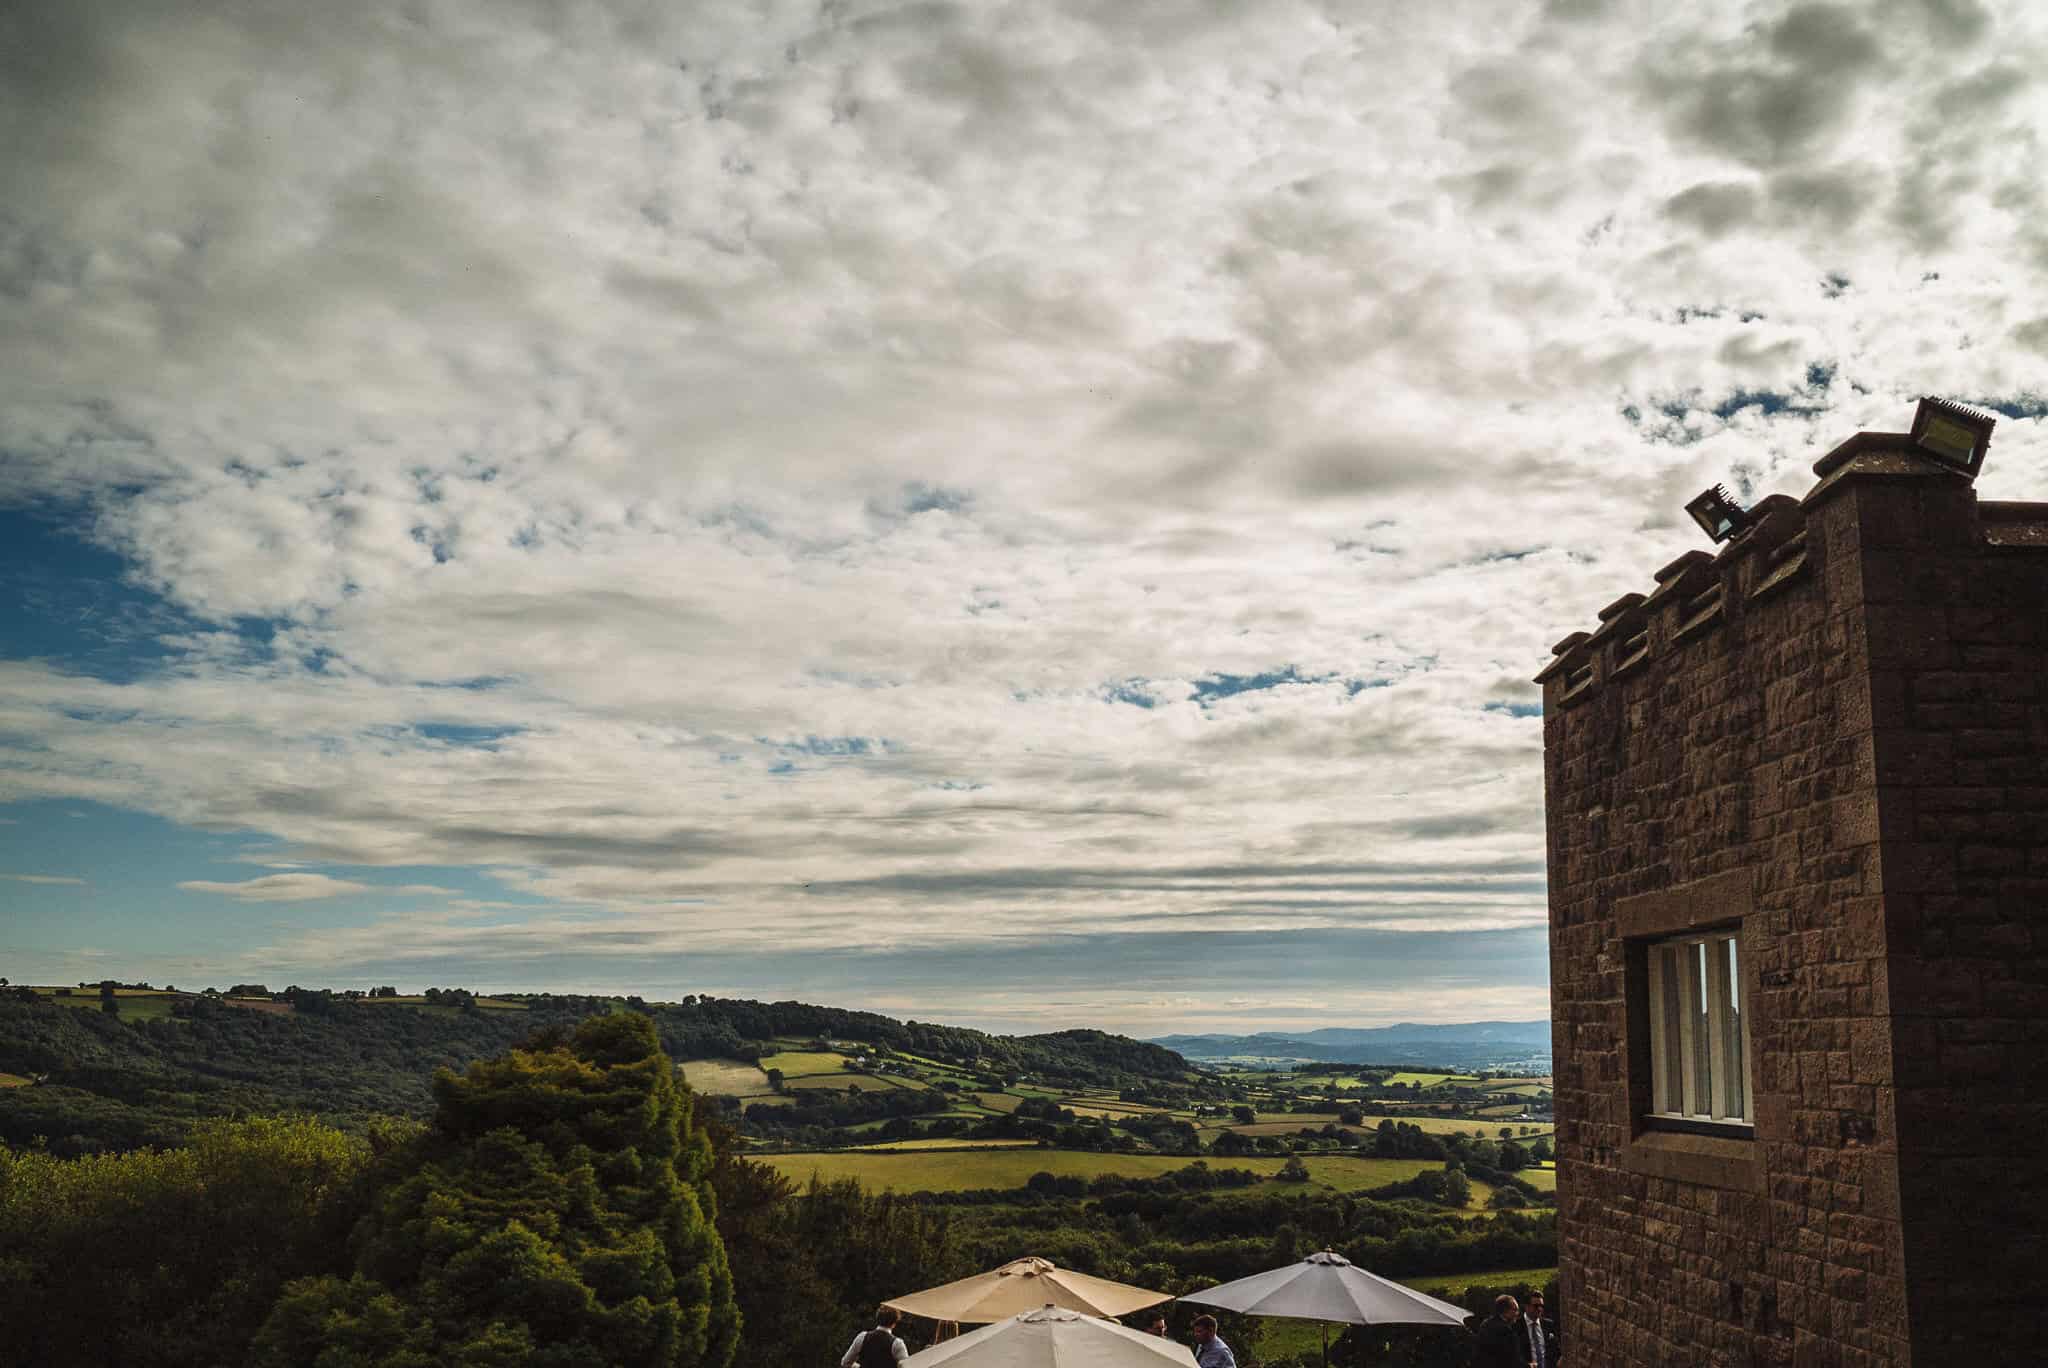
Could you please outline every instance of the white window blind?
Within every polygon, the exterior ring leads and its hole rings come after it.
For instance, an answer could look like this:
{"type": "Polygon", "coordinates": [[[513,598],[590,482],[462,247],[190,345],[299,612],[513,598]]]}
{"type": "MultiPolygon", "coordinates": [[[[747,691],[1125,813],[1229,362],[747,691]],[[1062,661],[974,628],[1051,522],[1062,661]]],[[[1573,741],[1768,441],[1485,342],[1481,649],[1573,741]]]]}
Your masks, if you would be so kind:
{"type": "Polygon", "coordinates": [[[1742,997],[1738,941],[1732,930],[1680,937],[1648,947],[1650,1049],[1652,1065],[1652,1115],[1677,1120],[1748,1126],[1752,1118],[1748,1016],[1742,997]]]}

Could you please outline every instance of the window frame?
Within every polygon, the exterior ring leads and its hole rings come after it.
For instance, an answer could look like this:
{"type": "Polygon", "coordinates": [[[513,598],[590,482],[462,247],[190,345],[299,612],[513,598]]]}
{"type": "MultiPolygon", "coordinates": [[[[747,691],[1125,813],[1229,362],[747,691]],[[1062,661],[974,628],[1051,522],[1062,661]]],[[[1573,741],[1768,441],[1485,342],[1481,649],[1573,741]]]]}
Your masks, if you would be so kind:
{"type": "Polygon", "coordinates": [[[1749,966],[1740,922],[1697,928],[1640,942],[1644,968],[1643,1024],[1648,1034],[1648,1104],[1639,1117],[1642,1128],[1744,1139],[1754,1136],[1756,1100],[1751,998],[1745,978],[1749,966]],[[1739,1091],[1731,1091],[1730,1083],[1739,1077],[1739,1091]]]}
{"type": "Polygon", "coordinates": [[[1764,1143],[1786,1136],[1784,1100],[1770,1091],[1775,1033],[1772,997],[1763,991],[1762,954],[1773,938],[1772,928],[1756,907],[1756,866],[1738,866],[1724,872],[1615,899],[1611,906],[1613,967],[1621,972],[1620,1076],[1613,1096],[1620,1133],[1615,1162],[1622,1171],[1703,1187],[1757,1194],[1765,1193],[1764,1143]],[[1730,931],[1738,941],[1741,1001],[1749,1018],[1749,1102],[1755,1129],[1711,1122],[1701,1125],[1653,1118],[1649,1043],[1647,947],[1656,942],[1707,931],[1730,931]]]}

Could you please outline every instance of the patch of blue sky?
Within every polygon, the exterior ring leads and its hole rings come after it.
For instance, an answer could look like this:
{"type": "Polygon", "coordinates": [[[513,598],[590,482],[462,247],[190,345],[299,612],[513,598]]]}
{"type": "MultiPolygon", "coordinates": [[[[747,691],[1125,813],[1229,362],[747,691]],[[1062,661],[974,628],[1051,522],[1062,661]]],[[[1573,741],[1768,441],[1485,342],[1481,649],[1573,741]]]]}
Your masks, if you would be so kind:
{"type": "Polygon", "coordinates": [[[1972,406],[2013,420],[2048,418],[2048,400],[2039,395],[2024,392],[2016,396],[2001,398],[1978,398],[1965,401],[1972,406]]]}
{"type": "Polygon", "coordinates": [[[1737,390],[1713,405],[1708,411],[1718,418],[1728,420],[1747,408],[1756,408],[1765,416],[1787,413],[1798,415],[1812,415],[1824,412],[1824,406],[1802,403],[1796,395],[1767,390],[1737,390]]]}
{"type": "MultiPolygon", "coordinates": [[[[1368,690],[1390,687],[1396,680],[1387,676],[1345,678],[1334,672],[1314,675],[1301,673],[1296,666],[1291,665],[1248,675],[1214,672],[1195,678],[1185,696],[1205,710],[1224,699],[1292,686],[1340,684],[1348,699],[1368,690]]],[[[1181,695],[1171,692],[1159,681],[1133,677],[1101,686],[1097,694],[1106,701],[1151,710],[1164,703],[1176,701],[1181,695]]],[[[1016,694],[1017,701],[1029,701],[1030,695],[1016,694]]]]}
{"type": "Polygon", "coordinates": [[[204,625],[153,592],[129,580],[127,564],[119,556],[83,541],[65,528],[87,516],[79,509],[0,509],[0,657],[41,659],[67,670],[123,684],[147,674],[176,653],[165,639],[204,629],[204,625]]]}
{"type": "Polygon", "coordinates": [[[43,506],[32,508],[0,508],[0,658],[44,660],[61,669],[114,683],[132,683],[200,649],[216,660],[223,651],[252,660],[269,659],[281,622],[263,617],[241,617],[226,623],[203,621],[137,581],[123,557],[88,542],[71,530],[89,520],[89,513],[77,507],[43,506]]]}
{"type": "Polygon", "coordinates": [[[1290,664],[1282,668],[1249,675],[1235,675],[1224,673],[1212,673],[1195,681],[1192,695],[1196,702],[1205,707],[1213,700],[1250,692],[1262,691],[1288,685],[1325,683],[1337,676],[1330,674],[1304,677],[1295,665],[1290,664]]]}
{"type": "Polygon", "coordinates": [[[874,738],[863,736],[821,736],[812,734],[796,740],[780,741],[760,736],[754,738],[756,743],[781,752],[824,758],[855,758],[899,752],[903,747],[887,738],[874,738]]]}
{"type": "Polygon", "coordinates": [[[1152,691],[1148,681],[1134,678],[1103,686],[1102,695],[1109,702],[1126,704],[1148,710],[1155,708],[1160,700],[1152,691]]]}
{"type": "Polygon", "coordinates": [[[901,508],[907,514],[935,511],[962,512],[973,504],[972,493],[913,481],[904,486],[901,508]]]}
{"type": "Polygon", "coordinates": [[[1510,702],[1497,700],[1485,703],[1483,711],[1500,713],[1517,718],[1540,717],[1544,711],[1541,702],[1510,702]]]}
{"type": "Polygon", "coordinates": [[[409,730],[425,739],[452,746],[464,747],[493,748],[497,742],[509,737],[521,734],[526,728],[514,725],[468,724],[436,722],[413,723],[409,730]]]}
{"type": "Polygon", "coordinates": [[[149,814],[93,802],[56,797],[0,804],[0,877],[0,907],[5,909],[9,963],[73,967],[56,981],[112,974],[163,981],[167,963],[205,962],[230,977],[254,945],[272,941],[282,932],[368,925],[394,913],[442,907],[444,897],[419,891],[431,886],[458,898],[543,910],[550,903],[509,889],[485,869],[436,866],[368,867],[295,860],[285,844],[257,832],[192,828],[149,814]],[[307,873],[364,885],[361,890],[305,901],[244,902],[221,892],[180,888],[179,883],[240,884],[282,873],[307,873]],[[82,883],[46,883],[46,879],[78,879],[82,883]]]}

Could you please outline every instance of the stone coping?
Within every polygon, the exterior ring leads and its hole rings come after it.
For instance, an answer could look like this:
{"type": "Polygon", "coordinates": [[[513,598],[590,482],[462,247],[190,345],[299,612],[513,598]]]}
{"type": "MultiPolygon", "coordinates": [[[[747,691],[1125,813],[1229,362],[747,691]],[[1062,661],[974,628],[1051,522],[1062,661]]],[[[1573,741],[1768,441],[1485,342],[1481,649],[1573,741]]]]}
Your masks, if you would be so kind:
{"type": "Polygon", "coordinates": [[[1620,1167],[1628,1171],[1665,1179],[1728,1190],[1759,1192],[1763,1189],[1763,1169],[1757,1141],[1652,1128],[1636,1136],[1619,1154],[1620,1167]]]}

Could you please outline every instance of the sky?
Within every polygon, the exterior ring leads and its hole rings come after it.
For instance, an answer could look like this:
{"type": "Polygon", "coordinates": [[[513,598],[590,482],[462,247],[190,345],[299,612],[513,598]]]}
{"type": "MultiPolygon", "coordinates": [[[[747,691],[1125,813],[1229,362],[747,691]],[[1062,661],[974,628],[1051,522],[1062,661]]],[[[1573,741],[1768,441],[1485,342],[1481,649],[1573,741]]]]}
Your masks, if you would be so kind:
{"type": "Polygon", "coordinates": [[[0,967],[24,982],[130,979],[791,997],[1013,1031],[1092,1025],[1140,1034],[1539,1017],[1548,1012],[1538,670],[1555,642],[1700,538],[1681,504],[1715,481],[1750,499],[1809,487],[1811,462],[1855,430],[1904,428],[1921,393],[1996,410],[1985,497],[2048,498],[2047,7],[1954,0],[1792,5],[1075,0],[646,4],[439,0],[296,6],[15,0],[0,12],[0,967]]]}

